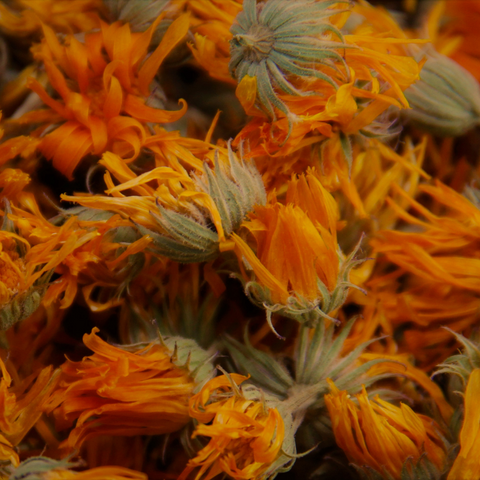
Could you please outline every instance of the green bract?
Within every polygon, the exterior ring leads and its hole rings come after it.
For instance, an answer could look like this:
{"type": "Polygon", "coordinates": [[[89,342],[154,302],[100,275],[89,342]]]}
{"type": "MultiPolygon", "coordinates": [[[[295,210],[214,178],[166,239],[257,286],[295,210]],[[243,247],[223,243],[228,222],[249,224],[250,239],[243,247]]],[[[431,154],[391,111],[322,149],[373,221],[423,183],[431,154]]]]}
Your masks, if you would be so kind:
{"type": "MultiPolygon", "coordinates": [[[[229,236],[233,231],[239,228],[248,212],[252,211],[255,205],[266,205],[266,192],[261,177],[253,163],[244,162],[241,151],[239,160],[228,145],[228,163],[220,162],[216,152],[215,165],[213,171],[205,162],[203,175],[199,177],[194,177],[198,190],[209,195],[218,210],[225,235],[229,236]]],[[[160,228],[166,234],[159,234],[140,225],[136,226],[143,235],[149,235],[153,241],[153,250],[159,254],[182,263],[193,263],[214,260],[220,253],[220,241],[218,233],[212,229],[213,221],[208,212],[199,212],[195,218],[165,208],[157,204],[158,212],[150,212],[158,223],[160,228]]]]}
{"type": "Polygon", "coordinates": [[[454,61],[443,55],[435,53],[430,53],[420,74],[420,80],[405,91],[405,95],[411,107],[402,111],[404,118],[417,127],[437,135],[454,137],[462,135],[480,124],[480,88],[476,80],[473,76],[454,61]]]}
{"type": "Polygon", "coordinates": [[[259,105],[271,118],[276,119],[275,107],[290,118],[292,116],[287,106],[278,97],[276,89],[290,95],[301,96],[316,93],[299,91],[287,77],[290,75],[300,77],[314,77],[320,79],[337,88],[335,81],[328,75],[316,67],[323,65],[335,69],[335,62],[344,63],[343,57],[335,50],[348,47],[343,42],[342,34],[338,29],[329,23],[328,18],[341,11],[327,8],[337,3],[350,3],[346,1],[324,0],[319,1],[307,0],[271,0],[257,5],[256,0],[245,0],[243,5],[244,9],[236,18],[236,22],[230,30],[233,35],[231,42],[231,58],[229,66],[231,75],[239,82],[247,75],[257,79],[257,93],[259,105]],[[324,36],[331,33],[340,41],[332,41],[324,36]]]}

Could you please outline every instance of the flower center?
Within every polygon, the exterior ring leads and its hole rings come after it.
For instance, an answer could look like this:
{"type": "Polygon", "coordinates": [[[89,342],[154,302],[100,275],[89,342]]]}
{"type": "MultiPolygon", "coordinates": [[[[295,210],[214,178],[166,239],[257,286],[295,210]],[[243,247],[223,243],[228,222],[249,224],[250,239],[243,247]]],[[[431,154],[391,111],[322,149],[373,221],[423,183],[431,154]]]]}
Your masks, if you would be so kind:
{"type": "Polygon", "coordinates": [[[249,62],[259,63],[268,56],[273,46],[275,38],[273,30],[266,25],[253,24],[245,34],[241,35],[236,35],[233,37],[233,41],[236,48],[240,48],[244,59],[249,62]]]}

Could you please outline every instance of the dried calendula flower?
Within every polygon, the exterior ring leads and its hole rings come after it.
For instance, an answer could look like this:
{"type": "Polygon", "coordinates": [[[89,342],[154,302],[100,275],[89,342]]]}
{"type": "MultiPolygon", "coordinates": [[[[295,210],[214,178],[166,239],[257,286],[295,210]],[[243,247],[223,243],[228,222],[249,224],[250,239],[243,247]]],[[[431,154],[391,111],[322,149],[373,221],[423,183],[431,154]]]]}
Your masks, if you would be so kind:
{"type": "Polygon", "coordinates": [[[153,92],[159,88],[154,78],[164,59],[173,48],[183,40],[188,31],[188,16],[182,14],[171,24],[157,48],[147,59],[149,45],[154,31],[161,19],[157,18],[145,32],[132,34],[129,24],[121,25],[120,21],[109,25],[102,22],[100,31],[86,33],[82,41],[71,34],[60,40],[48,26],[43,26],[44,37],[40,45],[36,45],[32,50],[36,59],[44,64],[52,90],[57,94],[52,93],[33,77],[28,80],[27,86],[41,98],[47,108],[27,112],[18,119],[19,124],[41,124],[35,135],[43,133],[38,140],[38,150],[48,159],[52,160],[53,166],[70,179],[79,162],[89,154],[100,156],[106,151],[115,152],[128,162],[137,158],[150,130],[147,123],[169,123],[182,117],[188,107],[182,99],[182,109],[173,112],[167,111],[157,104],[153,92]]]}
{"type": "Polygon", "coordinates": [[[195,479],[209,479],[226,474],[236,480],[250,479],[257,480],[274,477],[279,472],[288,470],[295,453],[295,445],[291,429],[291,421],[283,419],[282,412],[274,406],[278,401],[266,398],[262,391],[251,385],[245,387],[241,385],[248,377],[236,374],[225,374],[210,380],[199,393],[190,398],[189,414],[198,421],[193,437],[210,437],[209,443],[199,451],[196,457],[190,460],[178,480],[186,480],[191,472],[196,471],[195,479]]]}
{"type": "Polygon", "coordinates": [[[263,205],[266,201],[266,193],[260,176],[252,162],[244,162],[241,154],[239,160],[228,146],[228,162],[220,162],[217,150],[214,170],[205,162],[203,175],[194,177],[194,187],[197,192],[184,192],[185,198],[202,197],[206,208],[204,214],[197,210],[197,216],[187,216],[182,212],[169,209],[157,204],[158,213],[151,212],[165,234],[161,235],[138,224],[137,227],[141,233],[149,235],[153,240],[152,247],[155,252],[182,263],[209,261],[215,259],[222,250],[232,249],[225,241],[241,224],[248,212],[252,211],[255,205],[263,205]],[[209,227],[210,222],[214,224],[216,232],[209,227]]]}
{"type": "Polygon", "coordinates": [[[347,1],[325,0],[318,1],[308,0],[291,1],[273,0],[257,4],[256,0],[244,0],[243,11],[238,15],[232,29],[230,72],[239,83],[255,81],[259,105],[271,119],[276,119],[275,108],[293,120],[293,116],[286,104],[278,97],[281,92],[296,96],[304,96],[314,92],[301,91],[289,77],[306,78],[311,77],[322,79],[336,89],[337,85],[330,73],[336,71],[335,62],[345,63],[338,50],[347,47],[343,42],[342,33],[327,20],[332,16],[341,12],[338,8],[328,8],[348,3],[347,1]]]}
{"type": "Polygon", "coordinates": [[[126,346],[114,346],[100,339],[95,328],[90,335],[84,335],[84,344],[95,353],[78,362],[67,360],[61,367],[61,384],[52,395],[48,407],[54,413],[59,430],[69,427],[76,421],[75,427],[61,446],[68,452],[79,447],[85,440],[101,435],[133,436],[138,435],[156,435],[178,431],[189,422],[188,402],[196,387],[212,375],[213,367],[210,362],[212,354],[198,347],[193,340],[173,337],[162,343],[156,342],[126,346]],[[84,402],[84,398],[89,398],[89,403],[84,402]]]}
{"type": "Polygon", "coordinates": [[[349,282],[350,270],[359,262],[355,259],[356,249],[346,258],[338,247],[336,231],[339,213],[337,205],[333,197],[321,184],[312,169],[307,174],[291,180],[288,185],[286,206],[278,203],[257,207],[242,226],[252,234],[256,242],[256,254],[238,234],[232,234],[236,252],[249,271],[249,275],[244,275],[241,279],[245,286],[246,293],[252,301],[265,309],[267,313],[267,320],[271,325],[271,314],[276,312],[312,326],[322,317],[326,317],[344,303],[349,287],[355,286],[349,282]]]}
{"type": "Polygon", "coordinates": [[[342,448],[349,459],[365,478],[371,480],[378,478],[401,480],[409,478],[419,478],[440,479],[446,461],[446,449],[438,426],[433,419],[416,413],[402,402],[399,407],[381,399],[378,395],[372,400],[365,389],[353,399],[346,391],[340,391],[333,382],[329,381],[331,392],[325,396],[325,402],[331,417],[333,431],[338,445],[342,448]]]}
{"type": "MultiPolygon", "coordinates": [[[[114,185],[106,192],[115,196],[61,196],[66,200],[74,201],[80,204],[113,211],[131,219],[142,235],[148,235],[152,240],[150,249],[153,254],[166,257],[181,263],[194,263],[213,260],[219,256],[220,252],[233,249],[234,245],[229,238],[242,222],[255,205],[264,205],[266,201],[266,194],[262,179],[252,161],[244,161],[242,151],[237,157],[229,145],[227,150],[216,151],[213,169],[206,161],[195,173],[187,174],[183,167],[179,173],[170,167],[158,167],[137,177],[132,171],[129,180],[118,185],[114,185]],[[131,189],[136,192],[137,196],[116,196],[119,193],[131,189]],[[147,184],[153,181],[158,182],[156,190],[147,184]]],[[[117,157],[108,151],[103,157],[102,163],[117,157]]]]}
{"type": "Polygon", "coordinates": [[[405,91],[405,95],[411,108],[402,110],[403,117],[414,126],[440,136],[459,136],[464,134],[480,124],[480,87],[477,81],[468,71],[452,60],[445,56],[435,52],[429,52],[425,63],[420,74],[420,80],[405,91]]]}

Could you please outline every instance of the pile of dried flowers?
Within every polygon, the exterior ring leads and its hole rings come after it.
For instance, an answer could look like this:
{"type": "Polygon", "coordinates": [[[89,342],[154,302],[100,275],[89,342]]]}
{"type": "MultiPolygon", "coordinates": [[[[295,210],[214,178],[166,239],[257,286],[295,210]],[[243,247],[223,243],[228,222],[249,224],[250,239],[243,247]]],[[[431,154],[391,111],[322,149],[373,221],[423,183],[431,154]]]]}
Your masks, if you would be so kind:
{"type": "Polygon", "coordinates": [[[290,478],[392,480],[480,480],[480,274],[480,2],[476,0],[405,0],[388,12],[387,2],[354,0],[2,0],[0,6],[0,478],[4,480],[185,480],[290,478]]]}

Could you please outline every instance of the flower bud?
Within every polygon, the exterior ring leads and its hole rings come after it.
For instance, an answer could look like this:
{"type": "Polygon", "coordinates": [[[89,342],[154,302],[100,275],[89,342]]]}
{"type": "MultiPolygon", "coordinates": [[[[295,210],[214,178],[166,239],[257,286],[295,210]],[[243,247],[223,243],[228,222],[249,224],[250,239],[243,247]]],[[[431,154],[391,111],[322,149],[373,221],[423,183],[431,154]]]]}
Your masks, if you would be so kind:
{"type": "Polygon", "coordinates": [[[454,137],[462,135],[480,124],[480,87],[475,79],[470,73],[448,57],[437,53],[429,53],[420,75],[420,80],[405,91],[405,95],[412,109],[404,109],[401,113],[405,119],[413,125],[419,128],[440,136],[449,136],[454,137]]]}

